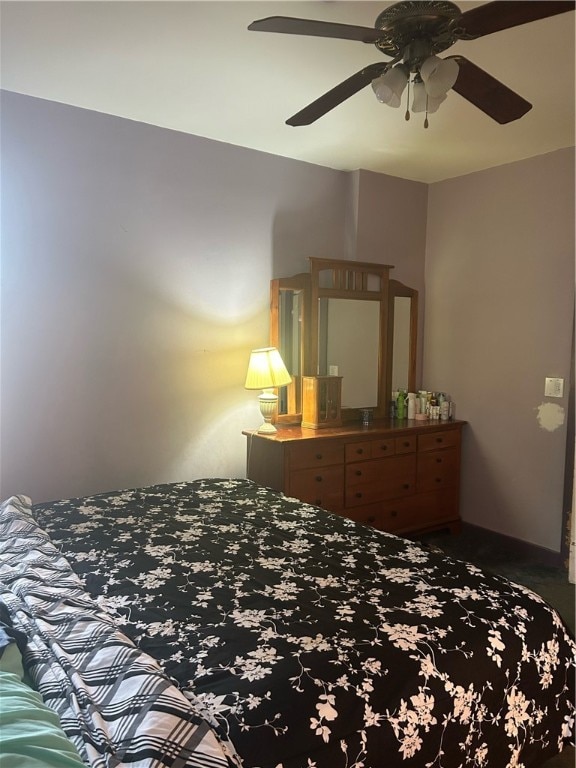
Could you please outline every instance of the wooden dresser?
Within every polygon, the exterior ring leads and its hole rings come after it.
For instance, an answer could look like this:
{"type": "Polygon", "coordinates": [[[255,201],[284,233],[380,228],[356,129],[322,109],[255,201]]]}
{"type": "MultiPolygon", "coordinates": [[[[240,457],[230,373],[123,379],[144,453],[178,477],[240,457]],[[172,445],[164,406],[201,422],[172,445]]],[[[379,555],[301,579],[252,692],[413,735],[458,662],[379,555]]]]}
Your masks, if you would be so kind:
{"type": "Polygon", "coordinates": [[[465,422],[417,421],[395,422],[383,419],[365,428],[356,425],[316,430],[280,425],[277,434],[269,436],[247,430],[247,477],[263,485],[268,486],[304,501],[386,531],[404,534],[449,527],[453,533],[459,529],[459,491],[461,432],[465,422]]]}

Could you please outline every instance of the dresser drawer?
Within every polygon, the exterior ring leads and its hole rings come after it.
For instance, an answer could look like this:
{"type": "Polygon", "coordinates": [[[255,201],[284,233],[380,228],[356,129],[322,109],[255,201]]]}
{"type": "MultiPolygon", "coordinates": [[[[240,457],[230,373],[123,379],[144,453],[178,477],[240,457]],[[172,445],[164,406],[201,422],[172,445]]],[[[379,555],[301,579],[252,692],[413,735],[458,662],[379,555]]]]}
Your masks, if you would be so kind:
{"type": "Polygon", "coordinates": [[[346,514],[355,521],[388,532],[399,532],[426,527],[428,523],[428,514],[413,504],[413,497],[406,497],[382,504],[373,504],[350,509],[346,514]]]}
{"type": "Polygon", "coordinates": [[[414,497],[407,497],[384,503],[374,503],[346,510],[346,515],[358,523],[368,525],[389,532],[399,532],[426,527],[429,523],[429,517],[428,512],[414,505],[414,497]]]}
{"type": "Polygon", "coordinates": [[[388,456],[393,456],[396,452],[394,439],[383,439],[381,440],[376,440],[348,443],[345,446],[345,457],[346,463],[354,462],[367,459],[376,459],[388,456]]]}
{"type": "Polygon", "coordinates": [[[440,448],[457,447],[460,445],[460,434],[459,430],[452,429],[450,430],[438,431],[418,436],[418,451],[421,452],[436,450],[440,448]]]}
{"type": "Polygon", "coordinates": [[[290,470],[300,469],[333,465],[338,464],[343,464],[344,460],[344,443],[332,441],[327,441],[320,444],[320,441],[314,441],[309,444],[295,444],[290,446],[288,456],[288,461],[290,470]]]}
{"type": "Polygon", "coordinates": [[[395,454],[402,454],[415,452],[417,448],[417,438],[414,436],[407,436],[403,437],[395,438],[395,454]]]}
{"type": "Polygon", "coordinates": [[[366,461],[346,465],[345,489],[345,500],[346,506],[356,506],[386,499],[390,499],[414,493],[416,489],[416,463],[415,454],[405,456],[395,456],[388,459],[366,461]]]}
{"type": "Polygon", "coordinates": [[[396,453],[395,440],[393,439],[383,439],[381,440],[371,441],[370,445],[371,447],[371,458],[376,459],[394,455],[396,453]]]}
{"type": "Polygon", "coordinates": [[[410,497],[398,499],[384,503],[381,509],[381,516],[386,526],[386,530],[393,532],[400,531],[422,530],[428,527],[433,527],[445,522],[458,521],[458,488],[451,488],[433,492],[415,494],[410,497]]]}
{"type": "Polygon", "coordinates": [[[408,533],[437,527],[443,524],[457,526],[459,521],[458,512],[458,489],[445,489],[444,490],[411,496],[381,503],[374,503],[352,508],[346,510],[345,515],[359,523],[371,526],[384,531],[395,533],[408,533]]]}
{"type": "Polygon", "coordinates": [[[364,441],[362,442],[358,442],[346,443],[345,448],[345,459],[346,463],[369,459],[371,458],[371,441],[364,441]]]}
{"type": "Polygon", "coordinates": [[[305,502],[333,511],[341,509],[343,505],[344,485],[344,471],[343,466],[299,470],[292,473],[289,480],[288,495],[298,498],[305,502]]]}
{"type": "Polygon", "coordinates": [[[417,489],[419,492],[432,490],[438,488],[456,484],[458,481],[458,453],[456,448],[449,448],[444,450],[427,452],[418,455],[417,466],[417,489]]]}

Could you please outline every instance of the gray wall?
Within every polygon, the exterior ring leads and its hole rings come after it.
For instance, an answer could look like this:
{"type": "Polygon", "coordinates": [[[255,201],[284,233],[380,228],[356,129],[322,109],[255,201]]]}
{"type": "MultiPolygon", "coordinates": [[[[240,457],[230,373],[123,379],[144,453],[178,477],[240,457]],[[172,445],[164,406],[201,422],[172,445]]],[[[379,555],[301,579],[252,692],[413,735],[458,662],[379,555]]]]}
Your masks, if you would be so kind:
{"type": "Polygon", "coordinates": [[[1,497],[21,491],[38,501],[138,485],[208,476],[244,476],[244,430],[260,423],[255,394],[242,389],[250,349],[267,343],[269,278],[307,270],[306,256],[352,258],[395,264],[392,276],[421,291],[421,322],[426,328],[421,384],[450,392],[458,402],[458,415],[469,420],[465,441],[462,510],[465,520],[559,551],[565,426],[549,432],[540,426],[535,409],[543,402],[543,376],[568,376],[574,279],[573,152],[562,152],[431,186],[366,172],[340,172],[7,92],[2,98],[2,276],[1,497]]]}
{"type": "MultiPolygon", "coordinates": [[[[357,178],[353,175],[12,93],[2,94],[2,413],[1,498],[16,492],[29,494],[36,502],[118,488],[210,476],[244,476],[246,442],[240,431],[260,424],[256,393],[242,389],[250,349],[268,344],[269,280],[308,269],[307,257],[355,258],[357,178]]],[[[392,214],[398,221],[412,214],[405,199],[392,214]]],[[[419,261],[422,283],[424,250],[421,246],[408,261],[419,261]]],[[[383,188],[392,189],[396,180],[382,176],[383,188]]],[[[425,199],[421,202],[419,218],[425,220],[425,199]]]]}
{"type": "Polygon", "coordinates": [[[445,388],[455,396],[458,417],[468,420],[463,470],[462,512],[466,521],[558,551],[560,547],[568,396],[574,303],[574,149],[568,149],[432,185],[429,190],[426,266],[426,304],[423,382],[429,387],[445,388]],[[558,400],[544,397],[545,376],[565,378],[565,397],[558,400]]]}
{"type": "MultiPolygon", "coordinates": [[[[428,185],[416,182],[360,170],[358,186],[356,245],[357,260],[374,261],[373,254],[381,254],[379,261],[395,265],[389,276],[419,291],[419,340],[423,338],[425,310],[424,255],[426,246],[428,185]]],[[[417,381],[421,381],[423,344],[419,343],[416,370],[417,381]]]]}
{"type": "Polygon", "coordinates": [[[2,108],[3,279],[2,368],[2,496],[25,491],[36,501],[121,487],[204,476],[239,476],[245,472],[243,428],[258,426],[256,395],[242,389],[250,348],[267,344],[269,279],[277,274],[305,270],[307,255],[346,257],[343,248],[348,187],[346,174],[49,102],[4,93],[2,108]]]}

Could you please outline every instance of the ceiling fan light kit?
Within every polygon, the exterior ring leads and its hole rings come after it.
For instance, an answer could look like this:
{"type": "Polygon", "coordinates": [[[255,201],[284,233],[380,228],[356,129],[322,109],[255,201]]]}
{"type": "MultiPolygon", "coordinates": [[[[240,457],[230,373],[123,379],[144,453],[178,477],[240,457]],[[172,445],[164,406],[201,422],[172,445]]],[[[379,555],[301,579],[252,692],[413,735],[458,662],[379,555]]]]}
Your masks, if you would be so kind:
{"type": "MultiPolygon", "coordinates": [[[[412,84],[412,91],[413,99],[411,112],[426,112],[426,115],[434,113],[446,99],[446,94],[456,82],[459,70],[458,63],[453,59],[442,59],[434,55],[425,59],[419,69],[415,68],[415,74],[412,84]]],[[[397,64],[372,81],[372,88],[379,102],[386,104],[391,107],[396,108],[400,106],[402,95],[410,79],[411,71],[409,62],[397,64]]],[[[410,115],[409,105],[406,112],[406,120],[410,115]]],[[[427,118],[424,125],[428,127],[427,118]]]]}
{"type": "MultiPolygon", "coordinates": [[[[447,92],[452,89],[499,124],[505,124],[520,118],[532,108],[531,104],[471,61],[460,55],[443,58],[437,56],[459,41],[471,40],[496,32],[574,10],[575,0],[492,0],[462,13],[455,3],[439,0],[404,0],[388,7],[377,17],[374,28],[314,20],[277,16],[254,21],[248,26],[249,30],[342,39],[372,44],[382,53],[392,58],[390,62],[367,65],[285,121],[292,126],[309,125],[369,84],[380,102],[398,108],[403,93],[412,76],[413,112],[434,113],[446,98],[447,92]]],[[[411,115],[407,109],[406,120],[411,115]]]]}

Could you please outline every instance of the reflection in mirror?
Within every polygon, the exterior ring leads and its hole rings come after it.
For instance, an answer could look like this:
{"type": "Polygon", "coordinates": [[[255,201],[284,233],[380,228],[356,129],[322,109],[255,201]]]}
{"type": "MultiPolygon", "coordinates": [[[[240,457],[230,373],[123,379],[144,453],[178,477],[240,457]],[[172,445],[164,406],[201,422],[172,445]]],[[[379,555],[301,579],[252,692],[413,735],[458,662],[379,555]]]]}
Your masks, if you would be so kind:
{"type": "Polygon", "coordinates": [[[319,298],[318,351],[319,375],[338,375],[342,377],[342,408],[375,408],[378,403],[378,371],[380,339],[380,301],[334,298],[319,298]]]}
{"type": "Polygon", "coordinates": [[[387,393],[401,389],[409,391],[415,391],[416,385],[416,363],[418,320],[418,291],[407,286],[395,280],[391,280],[389,284],[388,354],[387,369],[387,393]]]}
{"type": "MultiPolygon", "coordinates": [[[[293,378],[293,382],[299,382],[302,374],[301,363],[302,337],[301,339],[303,302],[301,291],[287,290],[279,290],[279,315],[281,319],[279,326],[278,348],[281,356],[289,372],[293,378]]],[[[299,411],[299,406],[296,388],[290,386],[279,388],[278,414],[286,414],[299,411]]]]}
{"type": "Polygon", "coordinates": [[[411,298],[407,297],[397,296],[394,299],[393,316],[394,320],[393,329],[392,364],[392,391],[403,390],[409,391],[410,348],[411,298]]]}

